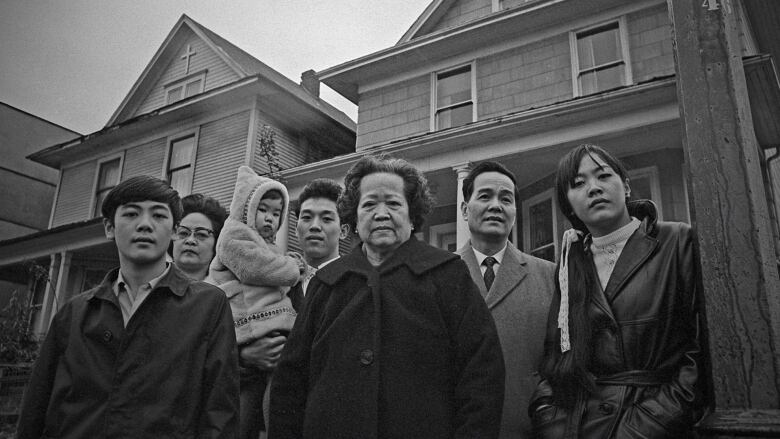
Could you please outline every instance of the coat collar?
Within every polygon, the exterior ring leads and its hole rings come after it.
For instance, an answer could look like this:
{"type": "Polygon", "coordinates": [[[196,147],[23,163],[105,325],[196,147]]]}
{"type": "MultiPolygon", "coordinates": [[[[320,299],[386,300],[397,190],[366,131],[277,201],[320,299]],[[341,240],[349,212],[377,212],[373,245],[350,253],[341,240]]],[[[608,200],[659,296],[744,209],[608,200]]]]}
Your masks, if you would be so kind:
{"type": "MultiPolygon", "coordinates": [[[[188,287],[193,281],[189,278],[172,262],[167,275],[160,280],[154,290],[160,290],[169,291],[175,295],[181,297],[186,293],[188,287]]],[[[97,287],[86,292],[86,300],[97,298],[116,302],[116,297],[112,290],[112,286],[117,277],[119,272],[119,268],[115,268],[108,273],[97,287]]]]}
{"type": "Polygon", "coordinates": [[[482,280],[483,276],[477,261],[470,239],[458,252],[466,263],[472,278],[477,285],[490,310],[494,307],[507,295],[516,288],[519,283],[527,276],[527,258],[525,254],[520,251],[510,242],[507,243],[506,252],[497,272],[495,280],[491,287],[490,291],[486,291],[486,286],[482,280]]]}
{"type": "Polygon", "coordinates": [[[630,214],[643,222],[629,239],[619,257],[604,291],[606,297],[611,303],[619,294],[624,284],[651,255],[658,245],[657,234],[657,213],[654,202],[647,200],[638,200],[628,204],[630,214]]]}
{"type": "Polygon", "coordinates": [[[345,274],[354,273],[369,279],[370,273],[377,272],[381,275],[388,273],[401,266],[405,266],[416,275],[420,275],[451,260],[459,258],[455,254],[436,248],[422,242],[411,236],[408,240],[398,247],[394,253],[383,263],[378,267],[373,267],[368,261],[362,250],[362,245],[357,245],[351,253],[342,257],[318,271],[317,275],[325,284],[332,285],[339,281],[345,274]]]}

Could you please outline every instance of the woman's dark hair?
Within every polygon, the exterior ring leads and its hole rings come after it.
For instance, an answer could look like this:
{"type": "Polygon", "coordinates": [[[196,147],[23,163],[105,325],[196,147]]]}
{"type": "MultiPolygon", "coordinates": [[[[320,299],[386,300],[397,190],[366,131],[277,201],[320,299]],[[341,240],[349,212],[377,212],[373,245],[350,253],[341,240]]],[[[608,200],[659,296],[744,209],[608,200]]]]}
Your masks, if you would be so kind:
{"type": "Polygon", "coordinates": [[[356,232],[357,209],[360,197],[360,185],[363,177],[375,173],[390,173],[400,176],[404,183],[404,193],[409,209],[409,214],[413,228],[419,230],[422,226],[433,205],[433,198],[429,189],[427,180],[422,172],[403,159],[383,155],[375,156],[369,155],[358,160],[349,170],[344,179],[345,189],[338,203],[338,211],[343,223],[348,225],[356,232]]]}
{"type": "Polygon", "coordinates": [[[183,213],[182,218],[192,213],[199,213],[204,215],[210,220],[214,234],[214,240],[215,246],[220,233],[228,214],[226,210],[221,205],[218,200],[199,193],[186,196],[182,199],[183,213]]]}
{"type": "Polygon", "coordinates": [[[545,356],[540,369],[542,374],[553,386],[555,398],[559,404],[570,406],[575,402],[579,390],[591,390],[594,383],[590,371],[592,330],[588,312],[592,292],[598,287],[599,281],[596,273],[590,266],[588,247],[590,243],[589,232],[583,221],[576,216],[567,195],[578,175],[580,163],[586,155],[598,163],[610,166],[624,182],[628,176],[625,166],[615,157],[599,146],[588,144],[581,144],[570,151],[559,161],[555,177],[555,188],[558,204],[562,212],[576,230],[581,231],[586,238],[573,243],[568,253],[569,301],[569,326],[571,350],[561,354],[559,335],[545,346],[545,356]]]}

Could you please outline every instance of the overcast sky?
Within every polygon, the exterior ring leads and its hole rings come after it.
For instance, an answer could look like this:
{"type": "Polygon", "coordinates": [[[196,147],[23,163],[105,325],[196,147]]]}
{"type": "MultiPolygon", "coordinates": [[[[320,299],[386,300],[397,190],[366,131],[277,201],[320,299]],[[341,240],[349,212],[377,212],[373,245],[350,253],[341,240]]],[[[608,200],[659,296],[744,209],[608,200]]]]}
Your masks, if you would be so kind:
{"type": "MultiPolygon", "coordinates": [[[[423,11],[431,0],[78,0],[0,0],[0,101],[84,134],[100,130],[121,102],[183,12],[297,83],[302,72],[311,69],[318,71],[394,45],[423,11]]],[[[324,86],[321,96],[355,119],[356,107],[324,86]]]]}

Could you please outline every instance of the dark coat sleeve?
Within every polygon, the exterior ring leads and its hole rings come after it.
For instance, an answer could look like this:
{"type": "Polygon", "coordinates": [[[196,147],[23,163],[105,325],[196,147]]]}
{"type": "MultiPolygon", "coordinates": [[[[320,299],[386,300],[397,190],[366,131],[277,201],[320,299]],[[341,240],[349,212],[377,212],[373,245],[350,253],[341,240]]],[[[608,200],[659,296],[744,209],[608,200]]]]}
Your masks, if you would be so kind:
{"type": "Polygon", "coordinates": [[[238,367],[238,355],[231,311],[226,297],[220,292],[216,296],[218,301],[214,305],[217,309],[212,330],[208,343],[208,352],[206,357],[202,400],[203,416],[200,422],[200,438],[235,438],[238,431],[238,406],[239,402],[238,367]]]}
{"type": "Polygon", "coordinates": [[[55,316],[39,352],[39,356],[34,366],[31,377],[24,394],[17,429],[17,438],[21,439],[32,438],[38,439],[43,435],[46,423],[46,415],[53,387],[59,360],[64,351],[67,342],[70,318],[71,307],[69,303],[59,312],[55,316]]]}
{"type": "Polygon", "coordinates": [[[308,379],[310,351],[314,335],[314,316],[313,309],[318,309],[322,304],[320,299],[324,296],[323,291],[328,288],[315,277],[308,286],[308,294],[299,313],[281,356],[278,366],[273,375],[270,393],[268,439],[291,438],[301,438],[309,383],[308,379]]]}
{"type": "Polygon", "coordinates": [[[657,435],[663,435],[670,431],[680,431],[695,423],[701,417],[702,399],[701,384],[699,383],[703,361],[701,345],[702,333],[700,311],[700,281],[698,273],[698,257],[694,247],[695,235],[687,224],[677,224],[678,230],[678,246],[679,273],[677,294],[682,295],[674,314],[679,326],[678,330],[688,334],[687,343],[678,348],[676,371],[670,381],[660,387],[658,393],[639,402],[628,410],[618,426],[617,437],[632,437],[624,424],[641,425],[645,430],[657,428],[657,435]]]}
{"type": "Polygon", "coordinates": [[[471,278],[464,262],[459,259],[452,263],[454,269],[445,279],[440,291],[454,291],[443,296],[444,301],[441,305],[448,308],[448,319],[451,319],[451,336],[456,352],[455,408],[454,428],[454,438],[498,438],[504,398],[505,367],[502,351],[493,319],[477,287],[471,278]]]}

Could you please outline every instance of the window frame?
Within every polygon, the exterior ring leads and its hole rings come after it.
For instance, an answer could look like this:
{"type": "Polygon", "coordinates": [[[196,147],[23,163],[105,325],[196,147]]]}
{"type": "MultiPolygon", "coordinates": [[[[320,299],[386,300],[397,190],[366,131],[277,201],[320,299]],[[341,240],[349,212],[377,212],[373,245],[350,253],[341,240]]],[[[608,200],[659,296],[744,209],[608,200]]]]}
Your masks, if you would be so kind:
{"type": "Polygon", "coordinates": [[[102,190],[101,192],[112,189],[122,181],[124,155],[124,151],[98,159],[96,163],[96,171],[93,180],[89,210],[90,214],[90,218],[95,218],[101,215],[94,210],[98,208],[97,204],[98,186],[100,179],[101,169],[104,164],[119,159],[118,171],[119,171],[116,183],[110,188],[102,190]]]}
{"type": "Polygon", "coordinates": [[[207,70],[206,69],[187,75],[182,78],[172,81],[164,85],[164,100],[166,106],[174,104],[186,98],[184,95],[188,84],[195,82],[195,81],[200,80],[200,86],[197,94],[203,93],[205,89],[205,82],[207,70]],[[180,87],[179,98],[171,102],[168,101],[169,94],[178,87],[180,87]]]}
{"type": "Polygon", "coordinates": [[[560,247],[559,238],[559,228],[558,207],[553,188],[549,188],[533,196],[522,201],[521,206],[522,211],[523,243],[523,251],[530,255],[535,251],[550,245],[550,244],[533,249],[531,247],[531,232],[530,227],[531,223],[530,212],[531,207],[544,201],[549,200],[551,204],[552,224],[552,241],[554,261],[557,261],[560,247]]]}
{"type": "Polygon", "coordinates": [[[579,66],[578,39],[578,35],[603,27],[617,24],[621,47],[621,53],[624,70],[624,81],[623,86],[633,85],[633,78],[629,46],[629,39],[626,16],[620,16],[620,17],[608,20],[586,27],[571,31],[570,30],[569,35],[572,76],[573,96],[578,97],[594,95],[607,90],[601,90],[585,95],[580,88],[580,76],[582,72],[579,66]]]}
{"type": "Polygon", "coordinates": [[[454,241],[457,247],[457,222],[452,222],[450,223],[438,224],[429,227],[429,244],[439,249],[448,250],[444,247],[449,243],[449,239],[454,236],[455,240],[454,241]]]}
{"type": "MultiPolygon", "coordinates": [[[[477,104],[476,81],[476,59],[472,61],[460,64],[440,70],[431,73],[431,93],[430,116],[430,131],[433,132],[441,130],[438,126],[438,115],[440,111],[464,105],[466,102],[470,102],[472,106],[472,112],[471,123],[477,121],[477,104]],[[437,102],[438,98],[437,93],[438,76],[445,74],[461,69],[468,66],[470,68],[470,101],[463,101],[440,108],[438,108],[437,102]]],[[[462,125],[446,128],[447,129],[456,128],[462,125]]]]}
{"type": "Polygon", "coordinates": [[[660,182],[658,166],[656,165],[652,165],[650,166],[632,169],[627,172],[629,181],[629,187],[631,187],[631,182],[643,178],[649,178],[650,194],[649,198],[656,204],[658,222],[663,220],[662,199],[662,195],[660,187],[660,182]]]}
{"type": "Polygon", "coordinates": [[[195,174],[195,164],[197,155],[199,140],[199,128],[195,128],[189,130],[177,132],[176,134],[167,137],[166,142],[166,150],[161,174],[161,178],[170,184],[169,172],[170,170],[170,161],[172,157],[172,148],[174,143],[185,138],[192,137],[194,143],[190,159],[189,166],[192,170],[190,179],[187,186],[187,193],[178,193],[182,197],[192,194],[192,186],[195,174]]]}

